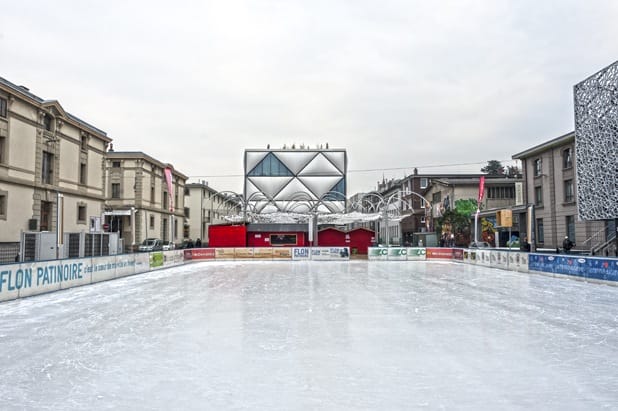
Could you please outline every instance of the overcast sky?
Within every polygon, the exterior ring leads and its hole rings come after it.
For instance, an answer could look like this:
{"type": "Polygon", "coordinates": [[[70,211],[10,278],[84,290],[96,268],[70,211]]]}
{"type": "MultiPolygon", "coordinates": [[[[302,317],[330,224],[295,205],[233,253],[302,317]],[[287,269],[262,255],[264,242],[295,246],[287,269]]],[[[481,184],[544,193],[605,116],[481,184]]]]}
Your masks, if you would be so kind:
{"type": "Polygon", "coordinates": [[[541,0],[339,1],[335,0],[275,1],[52,1],[4,1],[0,7],[0,75],[45,99],[57,99],[66,110],[101,129],[111,137],[116,151],[142,151],[192,177],[200,176],[216,189],[241,192],[244,148],[277,148],[295,143],[313,146],[329,143],[330,147],[348,149],[348,195],[374,189],[378,180],[410,174],[415,166],[423,172],[476,172],[491,159],[508,160],[514,154],[573,130],[573,85],[618,59],[618,0],[541,0]],[[471,164],[446,168],[439,165],[471,164]]]}

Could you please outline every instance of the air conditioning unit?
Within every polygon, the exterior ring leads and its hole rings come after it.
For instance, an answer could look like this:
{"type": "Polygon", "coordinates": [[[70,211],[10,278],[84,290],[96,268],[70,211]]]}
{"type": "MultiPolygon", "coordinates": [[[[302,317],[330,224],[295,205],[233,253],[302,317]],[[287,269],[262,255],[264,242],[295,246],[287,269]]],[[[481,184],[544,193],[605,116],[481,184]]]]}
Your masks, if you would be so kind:
{"type": "Polygon", "coordinates": [[[28,222],[28,230],[32,231],[36,231],[38,228],[38,220],[36,219],[29,219],[28,222]]]}

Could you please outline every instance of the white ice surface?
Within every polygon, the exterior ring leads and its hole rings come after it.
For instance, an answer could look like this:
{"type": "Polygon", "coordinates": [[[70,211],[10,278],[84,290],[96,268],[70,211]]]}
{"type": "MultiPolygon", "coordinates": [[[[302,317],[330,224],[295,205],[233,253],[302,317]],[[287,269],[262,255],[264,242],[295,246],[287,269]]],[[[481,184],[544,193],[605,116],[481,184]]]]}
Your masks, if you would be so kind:
{"type": "Polygon", "coordinates": [[[0,409],[5,410],[239,410],[386,410],[441,409],[499,410],[508,409],[616,409],[618,405],[618,287],[448,263],[350,261],[346,262],[315,262],[199,263],[69,290],[0,304],[0,409]]]}

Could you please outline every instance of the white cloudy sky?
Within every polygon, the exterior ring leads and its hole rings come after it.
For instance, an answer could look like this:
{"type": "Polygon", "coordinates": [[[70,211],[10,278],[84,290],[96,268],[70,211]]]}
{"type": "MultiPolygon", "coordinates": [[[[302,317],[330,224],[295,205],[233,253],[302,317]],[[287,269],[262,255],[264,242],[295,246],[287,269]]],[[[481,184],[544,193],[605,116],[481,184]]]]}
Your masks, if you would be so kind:
{"type": "Polygon", "coordinates": [[[244,0],[198,1],[5,1],[0,4],[0,75],[46,99],[57,99],[66,110],[108,132],[117,151],[143,151],[192,177],[201,176],[218,190],[242,191],[243,149],[319,143],[349,150],[348,194],[374,189],[378,178],[402,177],[416,167],[427,172],[478,171],[489,159],[506,160],[514,154],[573,130],[573,85],[618,59],[618,2],[613,0],[520,0],[359,1],[327,0],[252,1],[244,0]],[[437,165],[474,164],[443,169],[437,165]]]}

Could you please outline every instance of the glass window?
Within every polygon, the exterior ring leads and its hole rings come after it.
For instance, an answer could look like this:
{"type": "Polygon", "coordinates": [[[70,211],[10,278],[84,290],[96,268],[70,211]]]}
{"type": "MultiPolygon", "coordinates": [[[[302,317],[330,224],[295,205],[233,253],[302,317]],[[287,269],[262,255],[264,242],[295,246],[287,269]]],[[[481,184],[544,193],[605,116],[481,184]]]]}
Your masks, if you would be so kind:
{"type": "Polygon", "coordinates": [[[535,205],[538,206],[542,206],[543,204],[543,197],[542,186],[539,186],[535,187],[535,205]]]}
{"type": "Polygon", "coordinates": [[[571,179],[569,180],[565,180],[564,183],[564,201],[567,202],[573,202],[574,200],[574,187],[573,180],[571,179]]]}
{"type": "Polygon", "coordinates": [[[537,243],[544,243],[544,230],[543,219],[538,219],[536,220],[537,232],[537,243]]]}
{"type": "Polygon", "coordinates": [[[112,167],[115,168],[120,168],[121,166],[121,162],[119,161],[113,161],[112,163],[112,167]]]}
{"type": "Polygon", "coordinates": [[[566,233],[571,241],[575,242],[575,218],[572,214],[571,216],[566,216],[566,233]]]}
{"type": "Polygon", "coordinates": [[[42,182],[45,184],[53,184],[53,176],[54,160],[54,154],[46,151],[43,151],[42,168],[42,182]]]}
{"type": "Polygon", "coordinates": [[[86,177],[87,165],[84,163],[80,163],[79,176],[79,183],[82,184],[86,184],[86,177]]]}
{"type": "Polygon", "coordinates": [[[184,207],[184,213],[185,217],[189,218],[190,216],[190,209],[188,207],[184,207]]]}
{"type": "Polygon", "coordinates": [[[542,159],[539,158],[534,161],[534,176],[536,177],[541,176],[542,172],[542,159]]]}
{"type": "Polygon", "coordinates": [[[83,151],[87,151],[88,149],[88,137],[86,136],[82,136],[81,139],[81,150],[83,151]]]}
{"type": "Polygon", "coordinates": [[[155,221],[154,215],[153,217],[151,214],[150,219],[150,220],[149,224],[151,229],[154,229],[155,221]]]}
{"type": "Polygon", "coordinates": [[[86,214],[87,214],[85,205],[78,205],[77,216],[77,218],[78,222],[82,222],[85,223],[86,219],[86,214]]]}
{"type": "Polygon", "coordinates": [[[6,159],[6,155],[4,154],[6,147],[6,137],[2,136],[0,136],[0,163],[4,163],[7,162],[6,159]]]}
{"type": "Polygon", "coordinates": [[[572,168],[573,164],[572,153],[572,148],[568,148],[563,151],[563,168],[565,169],[572,168]]]}
{"type": "Polygon", "coordinates": [[[45,201],[41,201],[41,205],[40,226],[40,231],[50,231],[50,222],[53,204],[52,202],[45,201]]]}
{"type": "Polygon", "coordinates": [[[288,245],[296,245],[297,243],[297,235],[295,234],[271,234],[270,237],[270,241],[271,245],[275,246],[288,245]]]}
{"type": "Polygon", "coordinates": [[[427,188],[428,186],[428,178],[424,177],[423,176],[420,180],[420,188],[423,189],[427,188]]]}
{"type": "Polygon", "coordinates": [[[162,205],[164,210],[167,210],[168,208],[168,194],[167,192],[163,192],[163,198],[162,205]]]}
{"type": "Polygon", "coordinates": [[[6,219],[7,213],[7,204],[8,200],[7,199],[8,196],[5,191],[4,193],[0,193],[0,218],[6,219]]]}
{"type": "Polygon", "coordinates": [[[6,118],[8,113],[7,112],[7,100],[3,98],[0,98],[0,117],[6,118]]]}
{"type": "Polygon", "coordinates": [[[293,174],[284,164],[271,153],[270,153],[248,173],[249,176],[292,176],[293,174]]]}
{"type": "Polygon", "coordinates": [[[111,184],[112,192],[112,198],[116,199],[120,198],[120,183],[113,183],[111,184]]]}
{"type": "Polygon", "coordinates": [[[52,128],[52,117],[48,114],[46,114],[43,119],[44,125],[45,130],[49,131],[53,131],[52,128]]]}
{"type": "Polygon", "coordinates": [[[324,196],[325,201],[326,200],[335,201],[345,201],[345,181],[342,179],[332,188],[328,194],[324,196]]]}

